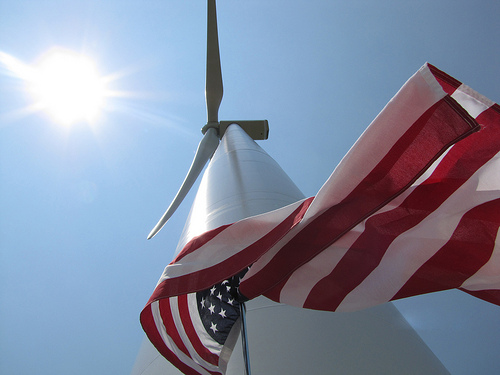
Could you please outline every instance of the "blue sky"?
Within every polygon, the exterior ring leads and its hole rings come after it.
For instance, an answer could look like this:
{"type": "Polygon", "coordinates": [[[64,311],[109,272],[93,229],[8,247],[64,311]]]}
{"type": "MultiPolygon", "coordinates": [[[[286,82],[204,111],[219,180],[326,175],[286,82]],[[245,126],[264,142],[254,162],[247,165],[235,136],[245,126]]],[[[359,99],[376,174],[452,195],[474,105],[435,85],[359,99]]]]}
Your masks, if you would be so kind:
{"type": "MultiPolygon", "coordinates": [[[[55,123],[46,113],[24,111],[32,102],[23,82],[2,65],[0,79],[0,374],[129,374],[144,335],[137,319],[165,265],[170,261],[193,197],[192,193],[159,235],[149,242],[145,238],[175,194],[191,162],[206,120],[204,94],[206,19],[206,1],[0,1],[0,51],[31,65],[54,46],[80,52],[94,59],[101,75],[112,78],[108,86],[121,96],[109,98],[103,114],[95,124],[77,123],[70,127],[55,123]]],[[[314,195],[355,140],[400,87],[426,60],[498,103],[500,99],[500,29],[498,22],[500,3],[494,1],[295,1],[218,1],[219,32],[225,95],[218,115],[222,119],[269,119],[270,139],[259,144],[276,159],[306,195],[314,195]]],[[[453,375],[499,373],[500,308],[454,291],[403,300],[396,305],[453,375]]]]}

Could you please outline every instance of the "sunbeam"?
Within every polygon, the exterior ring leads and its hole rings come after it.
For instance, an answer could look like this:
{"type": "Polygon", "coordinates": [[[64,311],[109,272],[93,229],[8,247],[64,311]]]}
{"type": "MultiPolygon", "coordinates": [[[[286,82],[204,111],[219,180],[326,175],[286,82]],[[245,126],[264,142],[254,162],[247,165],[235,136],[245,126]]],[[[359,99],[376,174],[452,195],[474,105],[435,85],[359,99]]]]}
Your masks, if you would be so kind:
{"type": "Polygon", "coordinates": [[[54,122],[65,125],[69,125],[82,121],[90,123],[95,121],[105,106],[107,98],[110,94],[106,87],[107,79],[99,74],[95,64],[91,59],[81,54],[61,48],[54,48],[45,53],[35,64],[29,65],[6,53],[0,51],[0,61],[10,74],[22,80],[26,86],[26,90],[32,95],[33,103],[29,107],[37,111],[45,111],[54,122]]]}

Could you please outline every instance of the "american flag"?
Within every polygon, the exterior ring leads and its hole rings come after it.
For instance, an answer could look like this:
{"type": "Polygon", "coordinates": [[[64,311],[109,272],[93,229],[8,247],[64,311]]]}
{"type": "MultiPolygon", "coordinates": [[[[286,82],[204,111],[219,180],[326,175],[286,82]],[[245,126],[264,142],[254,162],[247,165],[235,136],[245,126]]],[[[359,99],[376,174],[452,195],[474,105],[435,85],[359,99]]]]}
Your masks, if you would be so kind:
{"type": "Polygon", "coordinates": [[[263,294],[276,301],[307,308],[332,311],[353,311],[400,298],[447,289],[455,288],[500,305],[500,106],[427,63],[408,81],[377,117],[351,149],[316,196],[275,211],[212,230],[192,240],[165,270],[150,301],[140,316],[145,331],[159,351],[187,374],[223,373],[233,339],[232,330],[222,344],[208,333],[219,328],[209,317],[200,330],[211,338],[201,342],[216,357],[206,358],[189,348],[197,338],[183,333],[192,330],[191,325],[192,310],[176,306],[195,306],[197,314],[213,304],[213,315],[224,307],[208,301],[213,284],[216,298],[226,279],[251,266],[239,285],[239,294],[251,299],[263,294]],[[175,324],[155,317],[174,313],[182,316],[175,324]],[[194,292],[204,290],[205,300],[194,292]]]}
{"type": "Polygon", "coordinates": [[[402,88],[357,142],[318,194],[301,222],[254,264],[240,286],[241,293],[250,298],[263,294],[276,301],[307,308],[332,311],[351,311],[414,295],[455,288],[500,305],[500,106],[431,65],[426,64],[402,88]]]}
{"type": "Polygon", "coordinates": [[[151,301],[141,314],[141,322],[150,340],[156,347],[160,353],[186,374],[223,374],[238,335],[240,327],[240,298],[237,291],[240,280],[247,271],[246,269],[237,275],[226,279],[203,291],[151,301]]]}
{"type": "Polygon", "coordinates": [[[204,329],[210,336],[213,340],[222,345],[224,344],[234,324],[239,317],[240,313],[240,308],[236,292],[239,280],[237,284],[234,277],[217,284],[207,290],[196,293],[198,310],[204,329]]]}

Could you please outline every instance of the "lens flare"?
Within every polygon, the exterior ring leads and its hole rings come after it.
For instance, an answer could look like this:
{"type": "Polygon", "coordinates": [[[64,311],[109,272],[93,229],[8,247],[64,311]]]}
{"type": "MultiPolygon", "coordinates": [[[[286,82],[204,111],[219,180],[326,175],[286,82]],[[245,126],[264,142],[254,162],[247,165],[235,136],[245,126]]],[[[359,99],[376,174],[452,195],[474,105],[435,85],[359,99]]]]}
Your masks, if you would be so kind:
{"type": "Polygon", "coordinates": [[[81,121],[91,122],[95,121],[105,106],[105,99],[109,94],[106,87],[106,79],[100,75],[91,59],[72,51],[59,48],[51,50],[45,54],[34,65],[29,65],[5,53],[0,52],[0,61],[9,71],[13,75],[23,80],[28,91],[34,99],[33,109],[46,111],[54,121],[61,124],[68,125],[81,121]]]}
{"type": "Polygon", "coordinates": [[[38,105],[52,116],[55,121],[67,125],[82,120],[92,122],[97,116],[104,105],[105,93],[105,85],[103,80],[99,75],[92,61],[85,57],[69,51],[58,50],[47,54],[34,68],[33,75],[28,83],[30,91],[33,95],[38,105]]]}

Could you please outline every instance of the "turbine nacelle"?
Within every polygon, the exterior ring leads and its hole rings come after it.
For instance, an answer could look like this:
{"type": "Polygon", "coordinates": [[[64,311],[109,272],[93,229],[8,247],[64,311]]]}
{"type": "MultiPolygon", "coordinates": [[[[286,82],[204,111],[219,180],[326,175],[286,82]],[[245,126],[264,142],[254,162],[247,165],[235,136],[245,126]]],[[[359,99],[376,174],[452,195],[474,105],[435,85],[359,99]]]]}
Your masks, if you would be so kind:
{"type": "Polygon", "coordinates": [[[267,120],[236,120],[234,121],[221,121],[215,124],[213,123],[207,123],[201,130],[204,135],[208,129],[212,128],[216,129],[221,140],[228,126],[232,124],[236,124],[240,126],[252,139],[257,140],[267,140],[269,133],[269,126],[267,120]]]}

